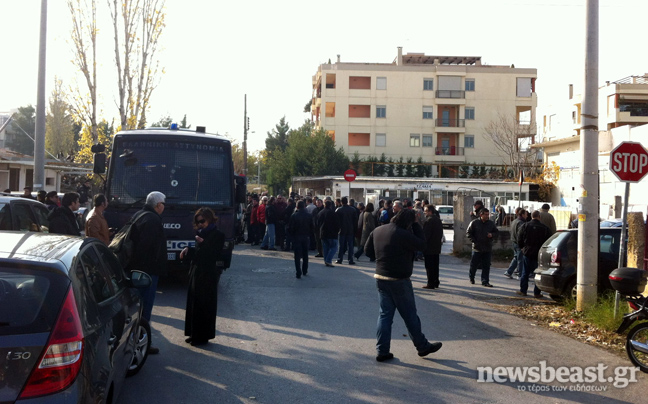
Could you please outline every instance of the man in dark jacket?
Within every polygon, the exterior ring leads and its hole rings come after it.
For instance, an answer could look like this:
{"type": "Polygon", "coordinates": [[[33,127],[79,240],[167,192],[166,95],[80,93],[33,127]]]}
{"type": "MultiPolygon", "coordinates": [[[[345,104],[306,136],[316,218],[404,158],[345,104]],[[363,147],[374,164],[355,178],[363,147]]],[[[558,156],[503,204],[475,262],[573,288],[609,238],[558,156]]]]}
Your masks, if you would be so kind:
{"type": "Polygon", "coordinates": [[[491,261],[493,238],[498,231],[497,227],[494,222],[489,219],[490,213],[488,209],[482,208],[479,212],[479,218],[473,220],[469,225],[466,232],[467,237],[472,241],[472,255],[470,265],[469,276],[471,285],[475,283],[474,279],[478,268],[481,268],[481,281],[483,286],[492,287],[489,281],[489,277],[491,261]]]}
{"type": "MultiPolygon", "coordinates": [[[[527,296],[529,275],[538,267],[538,254],[542,245],[552,234],[551,229],[540,221],[541,213],[537,210],[532,213],[532,220],[524,224],[518,233],[517,242],[523,256],[522,266],[520,280],[520,290],[515,293],[522,296],[527,296]]],[[[543,297],[539,288],[534,283],[534,297],[539,298],[543,297]]]]}
{"type": "Polygon", "coordinates": [[[294,198],[289,198],[287,206],[284,212],[285,222],[285,243],[282,249],[284,251],[288,251],[292,249],[292,236],[288,233],[287,229],[289,220],[296,208],[296,204],[294,198]]]}
{"type": "Polygon", "coordinates": [[[288,231],[291,235],[294,247],[294,259],[296,270],[296,278],[300,279],[302,274],[307,276],[308,268],[308,253],[310,240],[309,239],[313,229],[313,216],[306,211],[304,202],[300,200],[297,204],[297,209],[292,215],[289,220],[288,231]]]}
{"type": "Polygon", "coordinates": [[[339,236],[339,248],[338,259],[336,263],[341,264],[343,260],[345,252],[348,250],[349,265],[354,265],[353,257],[354,249],[354,239],[356,226],[358,218],[357,209],[349,206],[347,197],[342,197],[341,200],[342,206],[336,210],[336,213],[340,227],[339,236]]]}
{"type": "Polygon", "coordinates": [[[275,228],[277,220],[277,216],[276,211],[274,205],[275,201],[275,197],[270,197],[267,201],[264,212],[266,229],[265,227],[265,234],[262,241],[260,248],[264,250],[276,250],[275,245],[275,228]]]}
{"type": "Polygon", "coordinates": [[[317,227],[316,231],[320,234],[323,250],[323,254],[325,265],[329,267],[334,267],[332,261],[337,251],[338,245],[338,241],[339,225],[338,218],[334,210],[335,206],[334,202],[328,199],[325,203],[325,208],[318,214],[317,221],[317,227]]]}
{"type": "Polygon", "coordinates": [[[79,195],[80,202],[81,206],[88,207],[88,202],[92,200],[91,187],[91,181],[87,180],[77,188],[77,192],[79,195]]]}
{"type": "Polygon", "coordinates": [[[275,245],[282,249],[284,244],[286,228],[286,225],[289,220],[290,216],[286,216],[287,202],[283,196],[284,195],[278,194],[276,198],[274,206],[276,215],[275,236],[275,245]]]}
{"type": "Polygon", "coordinates": [[[321,199],[317,198],[315,202],[316,208],[312,211],[313,227],[313,232],[312,234],[315,240],[316,250],[317,248],[317,253],[314,257],[323,257],[323,248],[320,233],[318,230],[317,222],[317,218],[320,212],[324,209],[324,205],[321,199]]]}
{"type": "MultiPolygon", "coordinates": [[[[161,215],[165,208],[165,195],[160,192],[155,191],[148,194],[145,205],[136,215],[141,215],[132,228],[131,238],[133,242],[133,255],[126,268],[130,270],[139,270],[151,275],[152,281],[149,288],[140,290],[143,308],[143,317],[151,323],[151,316],[155,298],[159,276],[166,274],[167,258],[166,238],[163,227],[161,215]]],[[[150,355],[159,353],[159,348],[151,346],[149,350],[150,355]]]]}
{"type": "Polygon", "coordinates": [[[391,359],[393,355],[390,351],[391,333],[394,314],[397,309],[406,325],[410,337],[418,352],[419,356],[423,357],[438,350],[443,346],[441,342],[430,343],[422,332],[420,320],[417,313],[412,285],[410,278],[413,270],[413,259],[415,251],[424,249],[425,241],[422,235],[415,232],[422,233],[419,225],[414,223],[416,219],[413,210],[404,210],[395,216],[391,223],[376,228],[369,237],[365,246],[367,256],[376,260],[375,276],[380,302],[380,310],[377,329],[377,353],[376,360],[380,362],[391,359]],[[415,226],[418,231],[413,231],[415,226]]]}
{"type": "Polygon", "coordinates": [[[74,212],[80,208],[79,195],[74,192],[69,193],[65,193],[62,202],[61,206],[53,209],[48,216],[50,233],[71,235],[76,236],[80,236],[80,230],[74,212]]]}
{"type": "Polygon", "coordinates": [[[439,257],[442,248],[443,230],[442,222],[436,212],[437,212],[433,205],[426,205],[424,210],[426,219],[423,228],[425,239],[425,247],[423,251],[427,276],[427,284],[422,288],[429,289],[434,289],[439,287],[439,257]]]}

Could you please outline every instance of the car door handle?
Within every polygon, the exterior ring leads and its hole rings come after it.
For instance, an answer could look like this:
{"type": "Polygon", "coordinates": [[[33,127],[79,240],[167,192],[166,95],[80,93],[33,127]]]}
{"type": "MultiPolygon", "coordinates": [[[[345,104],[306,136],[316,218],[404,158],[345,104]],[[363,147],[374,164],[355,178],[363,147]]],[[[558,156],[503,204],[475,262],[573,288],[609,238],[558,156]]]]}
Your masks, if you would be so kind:
{"type": "Polygon", "coordinates": [[[125,319],[125,324],[128,325],[132,322],[132,317],[130,316],[125,319]]]}
{"type": "Polygon", "coordinates": [[[117,336],[113,335],[111,335],[111,336],[108,340],[108,345],[113,345],[117,339],[117,336]]]}

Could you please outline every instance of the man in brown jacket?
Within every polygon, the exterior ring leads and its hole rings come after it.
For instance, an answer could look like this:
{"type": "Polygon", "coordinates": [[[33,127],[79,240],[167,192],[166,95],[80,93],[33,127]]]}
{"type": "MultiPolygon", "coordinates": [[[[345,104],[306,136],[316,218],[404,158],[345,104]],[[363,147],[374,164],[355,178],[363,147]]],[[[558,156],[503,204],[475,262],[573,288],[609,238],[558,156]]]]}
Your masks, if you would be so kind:
{"type": "Polygon", "coordinates": [[[110,231],[106,220],[102,214],[107,206],[107,202],[106,197],[102,194],[96,194],[93,202],[94,208],[90,213],[85,224],[85,237],[94,237],[100,240],[107,245],[110,243],[110,231]]]}

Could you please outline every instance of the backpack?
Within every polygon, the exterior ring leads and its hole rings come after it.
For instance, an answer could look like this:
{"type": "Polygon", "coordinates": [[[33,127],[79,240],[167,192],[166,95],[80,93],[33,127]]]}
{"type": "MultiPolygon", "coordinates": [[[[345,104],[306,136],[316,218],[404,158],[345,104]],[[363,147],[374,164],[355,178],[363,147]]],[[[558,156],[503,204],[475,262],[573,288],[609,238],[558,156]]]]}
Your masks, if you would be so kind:
{"type": "Polygon", "coordinates": [[[133,255],[134,243],[131,237],[133,227],[140,218],[149,212],[143,211],[133,216],[116,234],[108,247],[118,259],[122,267],[126,269],[133,255]]]}

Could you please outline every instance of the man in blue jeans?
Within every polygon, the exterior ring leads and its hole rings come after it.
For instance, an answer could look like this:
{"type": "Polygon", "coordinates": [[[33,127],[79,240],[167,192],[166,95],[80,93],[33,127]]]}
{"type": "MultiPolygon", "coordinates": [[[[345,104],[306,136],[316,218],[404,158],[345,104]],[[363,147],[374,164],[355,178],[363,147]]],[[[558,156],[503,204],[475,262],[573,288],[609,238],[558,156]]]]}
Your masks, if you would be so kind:
{"type": "Polygon", "coordinates": [[[339,226],[338,219],[335,213],[334,201],[328,200],[325,203],[325,208],[317,215],[317,227],[314,231],[319,232],[322,243],[324,260],[326,267],[334,267],[332,261],[337,251],[338,246],[337,236],[338,238],[339,226]]]}
{"type": "MultiPolygon", "coordinates": [[[[520,230],[518,236],[518,245],[522,252],[523,257],[522,270],[520,278],[520,290],[515,293],[523,297],[527,295],[529,275],[537,268],[538,264],[537,258],[540,249],[543,244],[552,234],[551,229],[539,221],[541,215],[539,211],[532,212],[532,220],[524,225],[520,230]]],[[[539,288],[534,283],[534,297],[539,299],[543,297],[539,288]]]]}
{"type": "Polygon", "coordinates": [[[365,246],[365,252],[368,257],[376,260],[375,278],[379,295],[380,307],[380,312],[377,324],[377,352],[376,361],[381,362],[392,359],[394,356],[390,351],[391,334],[394,315],[397,309],[405,323],[410,337],[421,358],[439,350],[442,346],[441,342],[430,343],[422,332],[420,319],[418,317],[412,285],[410,278],[413,270],[413,258],[416,251],[425,249],[425,242],[422,229],[416,221],[414,210],[404,209],[396,215],[391,223],[377,227],[370,235],[365,246]]]}
{"type": "Polygon", "coordinates": [[[521,274],[522,258],[521,251],[517,243],[517,239],[519,231],[526,222],[527,215],[525,208],[518,207],[515,212],[516,214],[516,219],[511,223],[510,230],[510,237],[513,245],[514,255],[508,268],[503,275],[512,280],[514,274],[517,275],[521,274]]]}
{"type": "Polygon", "coordinates": [[[469,277],[471,285],[475,283],[476,270],[481,267],[481,282],[484,287],[493,287],[489,281],[489,277],[491,262],[493,238],[498,232],[497,227],[493,221],[489,219],[490,213],[488,209],[482,208],[479,212],[479,218],[474,219],[469,225],[466,232],[467,237],[472,241],[472,253],[469,271],[469,277]]]}
{"type": "Polygon", "coordinates": [[[348,201],[347,197],[342,197],[341,200],[342,206],[337,209],[335,213],[338,218],[340,228],[339,233],[339,247],[338,260],[335,262],[341,265],[344,258],[344,254],[348,251],[349,264],[354,265],[355,263],[353,259],[354,249],[354,242],[355,234],[358,218],[358,214],[357,209],[348,205],[348,201]]]}

